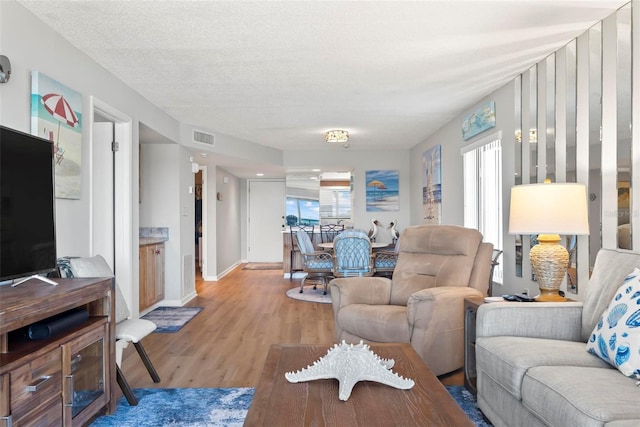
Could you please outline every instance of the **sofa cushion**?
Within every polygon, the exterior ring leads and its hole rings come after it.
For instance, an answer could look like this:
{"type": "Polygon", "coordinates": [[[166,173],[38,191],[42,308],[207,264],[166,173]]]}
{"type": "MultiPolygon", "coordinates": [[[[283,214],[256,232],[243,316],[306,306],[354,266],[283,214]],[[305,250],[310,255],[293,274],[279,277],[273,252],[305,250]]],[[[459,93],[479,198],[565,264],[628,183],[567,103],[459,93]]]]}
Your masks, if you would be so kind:
{"type": "Polygon", "coordinates": [[[579,342],[523,337],[497,336],[495,337],[478,337],[476,344],[476,354],[477,366],[481,366],[483,371],[501,385],[515,397],[520,400],[522,382],[527,371],[533,367],[542,366],[571,366],[598,367],[610,369],[610,365],[598,358],[584,351],[584,342],[579,342]]]}
{"type": "Polygon", "coordinates": [[[601,249],[597,255],[592,275],[587,286],[586,294],[584,299],[582,325],[582,339],[586,342],[599,321],[602,314],[613,297],[626,276],[636,268],[640,266],[640,253],[617,249],[601,249]]]}
{"type": "Polygon", "coordinates": [[[616,369],[567,366],[541,366],[530,369],[524,377],[522,387],[522,403],[550,426],[577,427],[602,426],[608,422],[618,420],[633,420],[640,425],[640,392],[633,379],[623,376],[616,369]]]}
{"type": "Polygon", "coordinates": [[[369,341],[382,342],[410,342],[410,337],[409,324],[407,320],[407,310],[405,306],[387,305],[352,304],[344,307],[338,312],[338,323],[343,330],[353,335],[369,341]]]}
{"type": "Polygon", "coordinates": [[[626,277],[623,284],[619,287],[592,333],[587,343],[587,351],[601,358],[617,368],[626,376],[634,376],[640,374],[640,324],[640,269],[635,268],[633,272],[626,277]]]}

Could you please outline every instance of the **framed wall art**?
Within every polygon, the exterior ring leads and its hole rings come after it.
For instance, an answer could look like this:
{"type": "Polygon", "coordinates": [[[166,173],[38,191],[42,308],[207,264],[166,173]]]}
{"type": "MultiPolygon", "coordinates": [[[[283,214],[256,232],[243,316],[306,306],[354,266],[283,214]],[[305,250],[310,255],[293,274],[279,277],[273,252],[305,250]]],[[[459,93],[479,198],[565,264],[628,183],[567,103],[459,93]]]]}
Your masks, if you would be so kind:
{"type": "Polygon", "coordinates": [[[399,170],[372,170],[366,172],[366,212],[387,211],[399,211],[399,170]]]}
{"type": "Polygon", "coordinates": [[[35,70],[32,74],[31,113],[31,133],[49,140],[54,144],[55,162],[55,193],[57,198],[80,199],[81,187],[81,156],[82,134],[82,95],[51,78],[35,70]]]}
{"type": "Polygon", "coordinates": [[[441,204],[442,200],[441,187],[441,145],[436,145],[423,153],[422,161],[423,165],[423,197],[424,217],[425,223],[432,224],[441,224],[441,204]]]}
{"type": "Polygon", "coordinates": [[[462,124],[462,129],[463,139],[467,140],[483,132],[488,129],[495,127],[496,123],[495,103],[494,101],[490,101],[480,107],[470,114],[464,117],[462,124]]]}

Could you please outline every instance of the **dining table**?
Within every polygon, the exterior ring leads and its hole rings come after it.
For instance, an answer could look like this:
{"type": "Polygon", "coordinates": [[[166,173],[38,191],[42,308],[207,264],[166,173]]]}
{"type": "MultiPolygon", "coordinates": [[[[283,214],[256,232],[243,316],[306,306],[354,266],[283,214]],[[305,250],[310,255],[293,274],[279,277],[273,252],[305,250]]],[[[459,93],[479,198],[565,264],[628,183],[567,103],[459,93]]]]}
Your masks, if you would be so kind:
{"type": "MultiPolygon", "coordinates": [[[[393,243],[385,242],[371,242],[371,245],[372,249],[378,249],[387,247],[393,243]]],[[[333,249],[335,243],[331,242],[325,242],[323,243],[318,243],[317,246],[324,249],[333,249]]]]}

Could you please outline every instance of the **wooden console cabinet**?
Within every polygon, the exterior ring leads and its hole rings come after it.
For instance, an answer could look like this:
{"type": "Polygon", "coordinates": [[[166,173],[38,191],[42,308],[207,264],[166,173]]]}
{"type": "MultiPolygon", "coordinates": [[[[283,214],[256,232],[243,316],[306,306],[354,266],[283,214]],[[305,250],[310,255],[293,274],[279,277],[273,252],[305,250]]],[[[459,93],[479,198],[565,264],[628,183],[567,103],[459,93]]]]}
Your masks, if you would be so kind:
{"type": "Polygon", "coordinates": [[[164,299],[164,287],[165,283],[164,270],[165,248],[164,243],[158,243],[154,244],[140,245],[139,252],[140,283],[139,288],[139,309],[141,312],[164,299]]]}
{"type": "Polygon", "coordinates": [[[75,279],[55,279],[59,285],[55,286],[33,279],[14,288],[8,285],[0,286],[0,427],[21,426],[83,426],[97,414],[114,412],[116,403],[114,385],[116,384],[114,322],[114,284],[111,278],[75,279]],[[89,315],[87,320],[49,338],[38,340],[30,340],[25,337],[23,331],[34,323],[77,308],[86,309],[89,315]]]}

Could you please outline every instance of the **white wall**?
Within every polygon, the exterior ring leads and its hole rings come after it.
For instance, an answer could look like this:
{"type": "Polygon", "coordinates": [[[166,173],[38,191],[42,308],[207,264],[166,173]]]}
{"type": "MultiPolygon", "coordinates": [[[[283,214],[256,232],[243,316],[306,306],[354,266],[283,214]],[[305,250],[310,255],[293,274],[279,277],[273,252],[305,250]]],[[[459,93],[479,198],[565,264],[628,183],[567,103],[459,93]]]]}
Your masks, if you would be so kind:
{"type": "Polygon", "coordinates": [[[176,281],[170,292],[169,296],[176,299],[172,302],[182,305],[196,296],[195,283],[195,262],[196,262],[194,233],[195,229],[195,193],[194,188],[195,176],[191,169],[191,153],[180,145],[177,158],[178,184],[176,200],[179,206],[179,221],[178,230],[180,234],[177,238],[179,245],[177,256],[174,258],[176,281]]]}
{"type": "MultiPolygon", "coordinates": [[[[514,236],[508,235],[508,209],[510,197],[510,190],[514,183],[514,147],[515,123],[514,82],[510,82],[487,96],[481,99],[472,107],[444,126],[433,135],[411,150],[411,220],[415,225],[423,222],[422,190],[422,156],[423,152],[439,144],[441,145],[442,212],[442,224],[464,225],[463,184],[463,161],[460,152],[461,148],[500,131],[502,132],[503,180],[504,238],[505,248],[515,248],[514,236]],[[487,101],[495,101],[496,119],[496,126],[466,141],[462,137],[462,119],[487,101]]],[[[505,277],[515,278],[515,252],[506,250],[502,257],[505,277]]],[[[530,285],[524,286],[513,280],[505,280],[504,289],[494,289],[495,294],[520,292],[523,287],[533,287],[530,285]]]]}
{"type": "MultiPolygon", "coordinates": [[[[141,179],[139,222],[140,227],[167,227],[169,231],[169,239],[165,244],[165,300],[180,301],[181,297],[181,263],[182,249],[181,240],[182,214],[185,213],[193,219],[194,206],[183,206],[180,202],[183,193],[188,193],[187,187],[182,188],[181,182],[179,162],[183,148],[176,144],[142,144],[140,155],[140,181],[141,179]]],[[[195,252],[193,244],[189,253],[195,252]]]]}
{"type": "MultiPolygon", "coordinates": [[[[135,169],[133,176],[137,179],[138,122],[142,121],[169,139],[179,142],[179,125],[177,121],[160,110],[78,50],[14,0],[2,0],[0,4],[0,52],[10,58],[12,65],[12,75],[9,83],[0,85],[0,124],[26,132],[30,132],[30,112],[31,72],[38,71],[81,93],[83,98],[82,116],[83,122],[81,195],[79,200],[56,199],[56,217],[57,251],[59,256],[67,255],[90,256],[90,180],[91,172],[89,119],[91,95],[132,118],[132,131],[133,145],[131,155],[135,169]]],[[[134,232],[130,245],[138,246],[138,191],[135,183],[131,203],[133,207],[132,217],[134,232]]],[[[132,252],[131,262],[134,279],[133,287],[138,290],[138,259],[137,250],[132,252]]]]}
{"type": "Polygon", "coordinates": [[[216,255],[217,269],[218,274],[226,271],[235,265],[242,259],[241,252],[240,232],[242,225],[240,211],[241,204],[240,179],[232,175],[227,171],[221,168],[217,168],[215,173],[216,193],[211,194],[211,198],[216,206],[216,233],[217,237],[216,242],[217,251],[216,255]],[[221,194],[221,201],[216,198],[217,192],[221,194]],[[224,182],[226,176],[228,183],[224,182]]]}
{"type": "Polygon", "coordinates": [[[392,150],[361,151],[346,149],[338,152],[316,151],[288,151],[284,153],[284,161],[285,167],[316,167],[324,170],[351,171],[353,176],[353,189],[352,196],[353,204],[352,219],[355,227],[368,231],[371,227],[371,219],[374,218],[380,221],[385,227],[379,234],[378,241],[387,242],[391,241],[390,233],[385,229],[391,221],[398,221],[398,231],[413,224],[410,220],[410,216],[412,199],[410,182],[411,178],[410,169],[410,150],[392,150]],[[387,212],[366,212],[366,172],[370,170],[399,170],[399,210],[387,212]]]}

